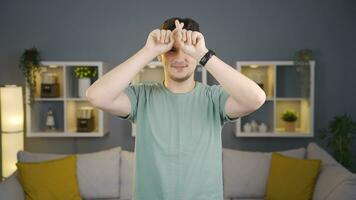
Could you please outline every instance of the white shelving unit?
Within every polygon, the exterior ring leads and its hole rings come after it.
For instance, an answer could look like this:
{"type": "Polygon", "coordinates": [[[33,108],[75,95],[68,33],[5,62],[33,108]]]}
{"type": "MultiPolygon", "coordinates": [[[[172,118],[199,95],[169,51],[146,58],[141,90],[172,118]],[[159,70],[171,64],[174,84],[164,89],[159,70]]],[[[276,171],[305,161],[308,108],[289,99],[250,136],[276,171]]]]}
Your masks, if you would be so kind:
{"type": "MultiPolygon", "coordinates": [[[[145,81],[163,81],[164,77],[164,68],[163,64],[159,61],[152,61],[144,67],[136,76],[132,82],[134,84],[139,83],[145,81]]],[[[206,69],[199,66],[197,66],[196,71],[196,81],[199,81],[205,84],[207,83],[207,71],[206,69]]],[[[132,123],[132,130],[131,134],[134,138],[136,135],[136,124],[132,123]]]]}
{"type": "Polygon", "coordinates": [[[310,61],[308,66],[295,66],[293,61],[246,61],[242,62],[236,62],[236,69],[253,80],[263,88],[267,97],[265,104],[261,106],[261,108],[249,115],[239,118],[236,123],[236,137],[314,137],[314,83],[315,61],[310,61]],[[286,131],[283,120],[281,118],[281,113],[289,109],[295,110],[298,114],[298,119],[295,123],[296,127],[295,131],[286,131]],[[243,127],[245,123],[250,123],[253,119],[259,124],[263,123],[267,124],[267,132],[252,131],[250,132],[244,132],[243,127]]]}
{"type": "Polygon", "coordinates": [[[41,71],[36,74],[36,91],[33,106],[30,106],[27,102],[29,102],[29,90],[26,84],[26,135],[28,137],[102,137],[108,133],[108,129],[109,115],[101,110],[93,106],[84,98],[78,97],[78,83],[74,73],[75,67],[80,66],[93,67],[98,69],[97,77],[91,78],[91,84],[103,75],[107,71],[107,67],[103,62],[89,61],[43,61],[41,71]],[[59,97],[53,98],[41,98],[41,84],[42,80],[41,73],[46,71],[56,73],[58,77],[59,89],[59,97]],[[91,132],[77,132],[77,119],[76,117],[77,109],[82,106],[89,106],[93,107],[94,125],[94,130],[91,132]],[[46,131],[45,126],[48,107],[53,108],[56,127],[56,131],[46,131]]]}

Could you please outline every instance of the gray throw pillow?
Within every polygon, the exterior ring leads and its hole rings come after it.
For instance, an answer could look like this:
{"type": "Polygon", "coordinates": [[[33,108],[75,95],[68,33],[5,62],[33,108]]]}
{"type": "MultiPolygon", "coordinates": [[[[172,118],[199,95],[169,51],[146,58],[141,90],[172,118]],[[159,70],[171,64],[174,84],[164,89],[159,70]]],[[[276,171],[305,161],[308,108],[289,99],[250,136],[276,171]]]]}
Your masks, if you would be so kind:
{"type": "MultiPolygon", "coordinates": [[[[121,147],[117,147],[109,149],[90,153],[77,154],[77,170],[78,182],[81,196],[86,199],[95,198],[119,198],[120,195],[119,190],[120,173],[119,175],[120,167],[120,161],[121,147]]],[[[25,151],[19,151],[17,154],[18,162],[39,162],[43,161],[52,160],[63,157],[67,156],[69,154],[60,154],[38,153],[31,152],[25,151]]]]}

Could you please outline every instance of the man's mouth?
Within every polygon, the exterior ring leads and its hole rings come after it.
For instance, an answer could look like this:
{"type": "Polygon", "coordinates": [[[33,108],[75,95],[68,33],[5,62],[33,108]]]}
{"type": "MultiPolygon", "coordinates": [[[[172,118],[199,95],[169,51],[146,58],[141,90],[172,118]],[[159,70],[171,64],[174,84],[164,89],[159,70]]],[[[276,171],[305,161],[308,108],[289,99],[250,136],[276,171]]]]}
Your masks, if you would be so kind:
{"type": "Polygon", "coordinates": [[[173,63],[172,62],[171,67],[178,68],[183,68],[188,67],[188,64],[186,63],[173,63]]]}
{"type": "Polygon", "coordinates": [[[174,61],[171,63],[171,67],[178,69],[182,69],[183,68],[188,67],[188,63],[187,63],[183,61],[174,61]]]}
{"type": "Polygon", "coordinates": [[[174,68],[183,68],[188,67],[188,65],[170,65],[174,68]]]}

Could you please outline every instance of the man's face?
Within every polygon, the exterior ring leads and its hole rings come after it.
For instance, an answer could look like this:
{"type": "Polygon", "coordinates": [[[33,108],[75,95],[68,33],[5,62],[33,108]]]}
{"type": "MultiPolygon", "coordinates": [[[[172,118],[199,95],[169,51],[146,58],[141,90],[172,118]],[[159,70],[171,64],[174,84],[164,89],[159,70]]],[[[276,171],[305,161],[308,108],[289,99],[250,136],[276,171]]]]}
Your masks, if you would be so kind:
{"type": "Polygon", "coordinates": [[[194,72],[197,65],[197,61],[192,57],[186,54],[180,49],[179,50],[179,45],[177,41],[176,41],[173,46],[171,50],[161,55],[161,61],[164,65],[164,69],[165,77],[173,80],[178,82],[182,82],[187,80],[188,79],[192,76],[194,76],[194,72]]]}

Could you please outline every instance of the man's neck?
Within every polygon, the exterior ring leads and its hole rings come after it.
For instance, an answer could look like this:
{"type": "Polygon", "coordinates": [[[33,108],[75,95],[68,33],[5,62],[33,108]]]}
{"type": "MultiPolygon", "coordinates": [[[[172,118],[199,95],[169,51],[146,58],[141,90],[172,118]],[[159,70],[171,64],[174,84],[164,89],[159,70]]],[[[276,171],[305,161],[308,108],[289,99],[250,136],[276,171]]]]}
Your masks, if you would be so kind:
{"type": "Polygon", "coordinates": [[[165,79],[163,83],[165,87],[169,90],[174,93],[187,93],[193,90],[196,84],[193,78],[193,77],[185,81],[181,82],[177,82],[173,80],[169,79],[165,79]]]}

